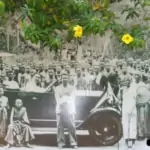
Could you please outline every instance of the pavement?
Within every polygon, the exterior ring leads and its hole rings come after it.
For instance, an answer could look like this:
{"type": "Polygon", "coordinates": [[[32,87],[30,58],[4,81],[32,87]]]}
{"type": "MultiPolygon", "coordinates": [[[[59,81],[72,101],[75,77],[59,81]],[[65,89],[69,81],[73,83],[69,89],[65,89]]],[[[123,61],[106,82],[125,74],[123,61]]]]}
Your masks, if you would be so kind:
{"type": "MultiPolygon", "coordinates": [[[[33,147],[32,148],[16,147],[12,147],[8,149],[10,150],[58,150],[57,145],[56,135],[51,136],[49,135],[38,135],[37,137],[36,135],[36,140],[31,143],[33,147]]],[[[78,136],[78,146],[79,146],[77,150],[127,150],[127,147],[126,149],[124,141],[125,140],[121,139],[120,142],[112,146],[108,146],[104,147],[100,146],[93,141],[92,140],[89,136],[78,136]]],[[[146,140],[142,141],[137,141],[133,150],[149,150],[150,148],[146,144],[146,140]]],[[[0,150],[9,150],[4,147],[0,147],[0,150]]],[[[61,150],[74,150],[71,148],[65,148],[61,150]]],[[[66,139],[66,143],[68,143],[68,141],[70,140],[66,139]]]]}
{"type": "MultiPolygon", "coordinates": [[[[87,145],[89,146],[84,145],[86,146],[80,146],[80,144],[77,150],[127,150],[124,144],[124,141],[122,140],[118,143],[120,144],[116,144],[113,146],[109,146],[105,147],[99,146],[92,146],[88,144],[87,145]]],[[[58,150],[57,146],[56,145],[54,146],[42,146],[38,145],[38,142],[37,145],[33,145],[33,147],[31,148],[26,148],[22,147],[18,148],[14,147],[9,148],[9,150],[58,150]]],[[[146,144],[146,141],[137,141],[135,146],[134,149],[135,150],[146,150],[150,149],[150,146],[149,148],[146,144]]],[[[74,150],[71,148],[65,148],[62,150],[74,150]]],[[[1,147],[0,150],[8,150],[4,147],[1,147]]]]}

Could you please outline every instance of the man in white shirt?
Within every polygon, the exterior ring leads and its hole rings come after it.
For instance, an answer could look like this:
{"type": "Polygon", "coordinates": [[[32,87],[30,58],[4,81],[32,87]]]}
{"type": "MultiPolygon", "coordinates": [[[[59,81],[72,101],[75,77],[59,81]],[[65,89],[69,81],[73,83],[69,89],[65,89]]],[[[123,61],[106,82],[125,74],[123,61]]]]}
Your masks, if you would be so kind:
{"type": "Polygon", "coordinates": [[[58,146],[59,148],[63,148],[65,145],[65,140],[64,131],[65,125],[67,125],[68,133],[69,131],[70,144],[73,148],[77,148],[77,141],[76,134],[75,123],[74,119],[76,111],[75,108],[75,101],[74,103],[75,98],[74,93],[75,91],[73,86],[69,85],[68,80],[68,75],[65,73],[63,73],[62,78],[62,84],[61,84],[55,88],[55,92],[56,106],[57,126],[57,130],[58,128],[57,135],[57,140],[58,146]]]}
{"type": "Polygon", "coordinates": [[[123,131],[123,135],[127,148],[131,148],[132,149],[135,143],[137,135],[137,117],[136,100],[136,92],[137,84],[133,82],[131,83],[130,84],[130,79],[128,79],[126,83],[126,87],[123,88],[122,95],[123,93],[122,98],[123,98],[122,109],[122,119],[123,131]]]}

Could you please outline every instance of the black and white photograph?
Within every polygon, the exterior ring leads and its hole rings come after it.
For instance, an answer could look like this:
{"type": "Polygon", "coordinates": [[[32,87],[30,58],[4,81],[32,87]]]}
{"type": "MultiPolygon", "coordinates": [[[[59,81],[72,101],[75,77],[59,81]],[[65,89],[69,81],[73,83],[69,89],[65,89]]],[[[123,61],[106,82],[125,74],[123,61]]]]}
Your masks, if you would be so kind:
{"type": "Polygon", "coordinates": [[[23,150],[27,149],[40,150],[72,149],[95,150],[130,150],[149,149],[150,143],[150,39],[150,0],[19,0],[0,0],[0,150],[23,150]]]}

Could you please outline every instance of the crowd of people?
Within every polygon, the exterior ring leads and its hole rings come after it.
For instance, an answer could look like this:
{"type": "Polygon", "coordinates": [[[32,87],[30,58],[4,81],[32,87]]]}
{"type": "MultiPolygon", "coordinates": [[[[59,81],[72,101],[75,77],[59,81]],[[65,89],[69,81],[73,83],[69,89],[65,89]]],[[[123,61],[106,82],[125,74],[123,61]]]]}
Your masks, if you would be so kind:
{"type": "Polygon", "coordinates": [[[51,86],[55,86],[61,84],[61,74],[65,72],[68,74],[70,84],[75,85],[78,90],[88,90],[97,91],[104,87],[107,80],[109,81],[114,90],[115,95],[119,94],[118,93],[120,88],[124,86],[126,78],[132,77],[135,71],[139,71],[142,76],[144,82],[148,82],[150,72],[149,67],[150,61],[148,60],[142,61],[138,59],[134,60],[131,58],[127,60],[122,60],[116,59],[112,60],[106,59],[102,62],[97,59],[90,60],[83,63],[74,61],[66,62],[68,63],[62,62],[54,62],[50,64],[45,66],[42,64],[37,65],[35,64],[26,65],[19,63],[15,65],[9,66],[4,65],[0,74],[1,78],[0,78],[3,85],[6,89],[19,90],[19,89],[31,92],[38,92],[43,91],[47,92],[52,90],[51,86]],[[101,81],[101,76],[103,78],[101,81]]]}
{"type": "MultiPolygon", "coordinates": [[[[31,129],[28,124],[29,122],[26,111],[26,109],[23,105],[21,99],[17,99],[14,106],[11,111],[11,119],[9,127],[6,135],[5,133],[6,130],[7,110],[9,106],[7,97],[4,96],[4,90],[15,90],[19,92],[21,90],[28,92],[55,92],[56,101],[62,99],[62,95],[69,96],[70,86],[75,88],[76,90],[99,91],[103,90],[108,88],[108,82],[111,86],[114,94],[122,103],[122,117],[124,136],[127,143],[131,141],[133,146],[137,136],[144,139],[146,131],[147,116],[143,115],[149,108],[144,106],[148,103],[141,104],[137,109],[137,99],[142,102],[142,93],[137,93],[137,88],[141,86],[148,87],[150,82],[150,60],[144,60],[130,58],[126,60],[114,58],[115,59],[106,59],[100,60],[95,56],[93,60],[89,59],[83,62],[72,61],[66,62],[65,61],[59,62],[54,62],[50,64],[46,65],[41,64],[37,66],[36,64],[31,63],[27,65],[20,63],[11,66],[3,65],[1,68],[0,80],[1,84],[0,95],[0,115],[4,114],[0,121],[1,121],[0,125],[1,127],[0,132],[2,137],[5,137],[5,141],[10,145],[14,145],[14,136],[19,144],[19,142],[24,141],[27,146],[29,146],[29,141],[34,138],[31,129]],[[130,115],[131,122],[127,124],[130,115]],[[66,89],[66,80],[69,85],[66,89]],[[128,133],[130,126],[131,133],[128,133]],[[59,90],[58,92],[59,87],[61,86],[61,90],[59,90]],[[137,118],[139,122],[137,125],[137,118]],[[59,96],[60,92],[61,91],[61,96],[59,96]],[[128,108],[130,104],[131,108],[128,108]]],[[[75,132],[74,125],[72,122],[72,128],[75,132]]],[[[60,140],[62,140],[60,134],[59,136],[60,140]]],[[[75,139],[74,137],[74,142],[76,142],[75,139]]],[[[60,119],[58,122],[60,123],[60,119]]],[[[75,137],[75,133],[73,134],[75,137]]]]}

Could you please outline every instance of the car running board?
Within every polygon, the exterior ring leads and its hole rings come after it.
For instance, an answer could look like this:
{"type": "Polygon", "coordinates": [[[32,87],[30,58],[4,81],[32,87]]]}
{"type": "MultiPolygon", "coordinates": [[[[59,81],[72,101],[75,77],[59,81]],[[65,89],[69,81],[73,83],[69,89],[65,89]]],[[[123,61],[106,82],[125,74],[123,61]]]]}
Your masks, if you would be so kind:
{"type": "MultiPolygon", "coordinates": [[[[54,135],[52,134],[56,135],[57,133],[57,128],[39,128],[33,127],[32,130],[35,135],[41,135],[45,134],[54,135]]],[[[76,131],[77,135],[89,135],[89,134],[88,130],[78,130],[76,131]]],[[[66,130],[65,134],[68,134],[66,130]]]]}

